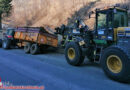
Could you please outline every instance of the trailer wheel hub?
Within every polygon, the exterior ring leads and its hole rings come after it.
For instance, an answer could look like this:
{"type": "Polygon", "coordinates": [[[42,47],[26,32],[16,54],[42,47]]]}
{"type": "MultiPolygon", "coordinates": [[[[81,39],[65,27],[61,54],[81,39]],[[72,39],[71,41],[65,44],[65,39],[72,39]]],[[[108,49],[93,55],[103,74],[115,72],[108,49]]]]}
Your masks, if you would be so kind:
{"type": "Polygon", "coordinates": [[[75,52],[74,48],[69,48],[68,51],[68,56],[70,60],[73,60],[74,59],[76,55],[75,56],[75,52]]]}
{"type": "Polygon", "coordinates": [[[108,57],[107,60],[107,66],[110,71],[114,73],[117,73],[121,72],[122,68],[122,63],[121,59],[117,56],[116,55],[112,55],[108,57]]]}

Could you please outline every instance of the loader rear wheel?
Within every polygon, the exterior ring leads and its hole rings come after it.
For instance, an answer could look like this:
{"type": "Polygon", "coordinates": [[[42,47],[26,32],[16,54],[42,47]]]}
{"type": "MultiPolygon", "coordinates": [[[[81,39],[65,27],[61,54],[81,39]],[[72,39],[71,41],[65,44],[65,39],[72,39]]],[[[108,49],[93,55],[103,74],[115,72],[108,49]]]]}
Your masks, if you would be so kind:
{"type": "Polygon", "coordinates": [[[24,49],[25,53],[30,53],[31,43],[27,42],[25,46],[24,45],[24,49]]]}
{"type": "Polygon", "coordinates": [[[84,60],[85,56],[82,55],[82,52],[78,44],[74,42],[69,42],[71,43],[68,43],[65,49],[65,56],[68,63],[75,66],[78,66],[82,64],[84,60]]]}
{"type": "Polygon", "coordinates": [[[7,39],[4,39],[2,43],[2,48],[5,49],[9,49],[11,44],[11,40],[7,39]]]}
{"type": "Polygon", "coordinates": [[[33,55],[37,54],[39,51],[39,46],[36,44],[32,44],[31,48],[30,49],[30,53],[33,55]]]}
{"type": "Polygon", "coordinates": [[[110,47],[106,49],[105,49],[102,56],[101,61],[101,65],[103,69],[107,76],[111,78],[112,79],[117,80],[115,81],[125,82],[129,82],[130,80],[130,76],[129,78],[130,74],[130,69],[129,71],[130,65],[130,61],[128,56],[125,51],[124,52],[121,48],[117,47],[110,47]]]}

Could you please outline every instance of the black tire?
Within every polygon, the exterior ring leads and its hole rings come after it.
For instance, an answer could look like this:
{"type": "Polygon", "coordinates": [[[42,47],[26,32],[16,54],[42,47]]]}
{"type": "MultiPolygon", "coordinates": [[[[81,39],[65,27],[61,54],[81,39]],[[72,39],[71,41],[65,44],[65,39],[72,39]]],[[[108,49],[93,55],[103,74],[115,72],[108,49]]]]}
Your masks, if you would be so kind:
{"type": "Polygon", "coordinates": [[[5,49],[10,49],[11,45],[11,40],[7,39],[4,39],[2,43],[2,48],[5,49]]]}
{"type": "Polygon", "coordinates": [[[2,40],[0,38],[0,47],[2,47],[2,40]]]}
{"type": "Polygon", "coordinates": [[[25,53],[30,53],[31,43],[27,42],[25,46],[24,45],[24,49],[25,53]]]}
{"type": "Polygon", "coordinates": [[[65,50],[65,55],[67,62],[71,65],[78,66],[82,64],[84,60],[85,56],[82,55],[82,52],[80,47],[77,43],[73,42],[71,42],[67,44],[65,50]],[[73,49],[75,53],[75,55],[73,59],[70,59],[69,56],[68,52],[69,54],[69,49],[73,49]]]}
{"type": "Polygon", "coordinates": [[[124,82],[130,82],[130,69],[129,71],[130,67],[130,60],[128,55],[126,54],[128,53],[119,47],[113,46],[111,47],[110,47],[104,50],[103,54],[102,55],[101,61],[101,65],[106,75],[110,78],[117,81],[124,82]],[[115,67],[114,60],[117,60],[113,58],[115,58],[115,57],[121,62],[119,63],[118,64],[118,68],[115,69],[116,65],[115,67]],[[112,64],[110,64],[110,60],[112,61],[112,64]],[[114,59],[110,59],[110,57],[111,57],[114,59]]]}
{"type": "Polygon", "coordinates": [[[39,50],[39,46],[36,44],[32,44],[32,45],[30,49],[30,53],[33,55],[38,54],[39,50]]]}
{"type": "Polygon", "coordinates": [[[87,50],[86,55],[89,61],[90,62],[94,62],[94,54],[93,56],[94,49],[93,48],[89,48],[89,50],[87,50]]]}

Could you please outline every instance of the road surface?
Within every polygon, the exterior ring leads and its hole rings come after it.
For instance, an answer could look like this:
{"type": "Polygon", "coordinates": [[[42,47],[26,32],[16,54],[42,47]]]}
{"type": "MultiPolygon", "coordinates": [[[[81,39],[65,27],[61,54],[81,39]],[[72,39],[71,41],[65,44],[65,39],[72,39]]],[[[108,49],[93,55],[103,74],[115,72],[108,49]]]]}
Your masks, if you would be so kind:
{"type": "Polygon", "coordinates": [[[2,82],[8,82],[14,85],[44,85],[45,89],[46,90],[130,90],[130,84],[127,84],[121,83],[111,80],[104,75],[104,73],[98,64],[92,64],[87,62],[87,60],[86,59],[83,65],[79,67],[75,67],[68,64],[67,63],[65,59],[63,54],[54,53],[54,51],[52,52],[47,52],[39,55],[35,55],[25,54],[23,50],[21,49],[4,50],[0,48],[0,76],[2,80],[2,82]]]}

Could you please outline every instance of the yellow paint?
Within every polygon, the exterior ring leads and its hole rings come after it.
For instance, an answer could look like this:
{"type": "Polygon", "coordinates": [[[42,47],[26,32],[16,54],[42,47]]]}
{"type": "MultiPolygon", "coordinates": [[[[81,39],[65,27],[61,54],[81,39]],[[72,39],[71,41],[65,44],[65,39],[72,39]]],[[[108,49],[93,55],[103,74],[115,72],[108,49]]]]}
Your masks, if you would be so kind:
{"type": "Polygon", "coordinates": [[[110,71],[114,73],[120,73],[123,67],[121,59],[117,56],[116,55],[112,55],[108,57],[107,60],[107,66],[110,71]]]}
{"type": "Polygon", "coordinates": [[[74,59],[76,55],[75,54],[75,49],[73,48],[69,48],[68,51],[68,57],[71,61],[72,60],[74,59]]]}
{"type": "Polygon", "coordinates": [[[107,36],[102,36],[102,39],[105,39],[106,37],[107,36]]]}
{"type": "MultiPolygon", "coordinates": [[[[115,28],[114,31],[114,41],[117,41],[117,36],[118,32],[121,32],[125,34],[125,29],[129,29],[130,31],[130,27],[117,27],[119,28],[115,28]]],[[[130,34],[130,33],[126,33],[129,34],[130,34]]]]}

